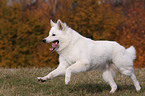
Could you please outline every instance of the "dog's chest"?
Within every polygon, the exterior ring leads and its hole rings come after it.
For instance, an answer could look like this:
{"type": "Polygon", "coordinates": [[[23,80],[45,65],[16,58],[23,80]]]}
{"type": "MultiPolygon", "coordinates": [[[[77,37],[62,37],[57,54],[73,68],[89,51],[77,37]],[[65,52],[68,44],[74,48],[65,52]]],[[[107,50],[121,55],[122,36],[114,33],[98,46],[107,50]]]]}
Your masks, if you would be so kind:
{"type": "Polygon", "coordinates": [[[75,56],[75,55],[68,52],[68,53],[61,55],[61,56],[66,63],[70,65],[74,64],[77,60],[78,58],[78,56],[75,56]]]}

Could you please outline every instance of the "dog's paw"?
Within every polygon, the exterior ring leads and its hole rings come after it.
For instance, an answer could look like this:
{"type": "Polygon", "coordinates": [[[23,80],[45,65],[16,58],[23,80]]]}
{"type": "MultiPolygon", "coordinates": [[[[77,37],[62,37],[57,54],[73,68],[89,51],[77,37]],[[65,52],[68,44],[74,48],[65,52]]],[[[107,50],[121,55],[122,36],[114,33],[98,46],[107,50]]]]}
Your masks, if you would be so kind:
{"type": "Polygon", "coordinates": [[[112,94],[116,91],[112,90],[111,89],[110,94],[112,94]]]}
{"type": "Polygon", "coordinates": [[[110,93],[112,94],[115,93],[115,92],[117,88],[118,87],[111,89],[110,93]]]}
{"type": "Polygon", "coordinates": [[[141,89],[141,88],[140,85],[136,90],[138,93],[141,89]]]}
{"type": "Polygon", "coordinates": [[[46,79],[43,77],[37,77],[38,82],[46,82],[46,79]]]}
{"type": "Polygon", "coordinates": [[[69,82],[71,80],[69,79],[71,78],[66,78],[65,81],[66,86],[69,82]]]}

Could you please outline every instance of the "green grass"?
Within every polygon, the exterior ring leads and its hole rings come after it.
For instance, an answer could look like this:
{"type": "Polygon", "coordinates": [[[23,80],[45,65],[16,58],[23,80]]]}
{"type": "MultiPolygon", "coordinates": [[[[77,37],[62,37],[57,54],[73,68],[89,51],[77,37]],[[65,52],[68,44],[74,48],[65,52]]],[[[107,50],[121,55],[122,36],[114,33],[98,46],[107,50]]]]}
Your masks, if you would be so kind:
{"type": "Polygon", "coordinates": [[[71,80],[68,85],[65,85],[64,82],[64,77],[57,77],[51,80],[49,80],[45,83],[43,83],[37,82],[37,81],[36,77],[41,76],[48,74],[48,72],[52,71],[54,69],[46,68],[42,68],[40,69],[36,68],[28,69],[30,68],[18,69],[5,69],[1,68],[0,71],[0,96],[111,96],[142,96],[144,95],[145,96],[145,69],[135,69],[135,73],[139,81],[142,88],[140,92],[136,92],[131,79],[118,73],[116,74],[115,78],[114,78],[118,86],[118,88],[116,92],[112,95],[113,94],[109,94],[110,88],[110,86],[103,80],[100,72],[98,71],[92,71],[84,73],[80,73],[73,75],[72,76],[71,80]]]}

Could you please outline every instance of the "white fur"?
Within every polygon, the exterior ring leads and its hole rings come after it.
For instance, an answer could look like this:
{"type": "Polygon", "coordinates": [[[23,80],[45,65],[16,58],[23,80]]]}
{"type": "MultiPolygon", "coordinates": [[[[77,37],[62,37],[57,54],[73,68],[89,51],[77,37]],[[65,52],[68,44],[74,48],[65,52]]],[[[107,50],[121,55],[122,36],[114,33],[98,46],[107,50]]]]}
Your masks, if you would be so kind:
{"type": "Polygon", "coordinates": [[[113,74],[115,73],[115,69],[117,69],[123,74],[132,78],[135,87],[138,92],[141,88],[138,81],[135,76],[133,72],[133,61],[135,58],[135,49],[132,45],[130,48],[126,49],[115,41],[95,41],[85,37],[81,35],[72,29],[70,28],[59,20],[55,23],[51,20],[50,22],[52,27],[49,33],[49,36],[45,39],[47,43],[51,42],[55,40],[59,40],[59,47],[55,49],[58,52],[59,56],[59,61],[60,63],[56,69],[48,74],[47,76],[37,78],[39,81],[44,80],[51,79],[57,76],[64,75],[65,75],[65,84],[68,84],[70,80],[72,74],[80,72],[87,72],[85,71],[100,69],[102,73],[103,78],[106,82],[110,84],[111,88],[111,93],[115,92],[117,88],[117,86],[113,79],[113,74]],[[52,34],[56,34],[56,36],[52,36],[52,34]]]}

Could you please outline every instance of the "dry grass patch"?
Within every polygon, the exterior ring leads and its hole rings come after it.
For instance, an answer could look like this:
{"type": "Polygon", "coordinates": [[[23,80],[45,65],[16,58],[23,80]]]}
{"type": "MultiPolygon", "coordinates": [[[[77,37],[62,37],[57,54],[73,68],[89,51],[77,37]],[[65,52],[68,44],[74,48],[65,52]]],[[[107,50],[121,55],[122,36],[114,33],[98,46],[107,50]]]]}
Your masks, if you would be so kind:
{"type": "MultiPolygon", "coordinates": [[[[38,83],[36,77],[41,76],[48,74],[48,72],[52,71],[54,69],[48,68],[39,68],[41,69],[36,68],[28,69],[30,68],[18,69],[5,69],[1,68],[0,71],[0,96],[105,96],[109,95],[110,87],[102,78],[101,73],[98,71],[92,71],[84,73],[79,73],[72,76],[71,80],[68,85],[65,85],[64,82],[64,77],[57,77],[53,79],[48,81],[45,83],[38,83]]],[[[145,69],[135,69],[135,73],[142,87],[141,91],[140,92],[136,92],[131,79],[118,73],[116,74],[115,79],[116,82],[118,86],[118,90],[111,96],[141,96],[145,95],[145,91],[144,93],[145,87],[145,79],[144,72],[145,74],[145,69]]]]}

